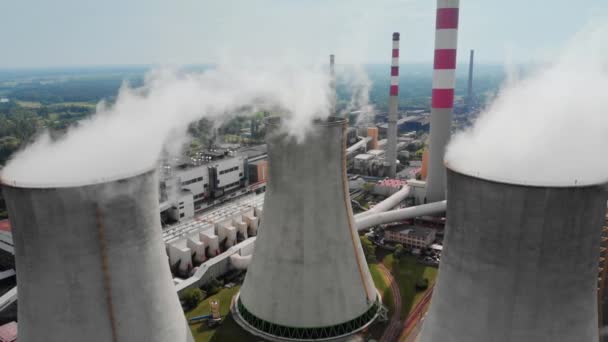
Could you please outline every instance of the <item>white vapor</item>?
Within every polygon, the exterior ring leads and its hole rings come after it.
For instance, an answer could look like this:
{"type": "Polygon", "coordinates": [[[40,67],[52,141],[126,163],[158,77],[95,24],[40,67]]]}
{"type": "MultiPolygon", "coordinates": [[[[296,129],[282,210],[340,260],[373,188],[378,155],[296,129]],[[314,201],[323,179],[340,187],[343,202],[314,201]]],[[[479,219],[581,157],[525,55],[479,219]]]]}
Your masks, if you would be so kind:
{"type": "Polygon", "coordinates": [[[451,168],[477,177],[520,184],[565,186],[598,184],[608,182],[608,93],[608,52],[605,43],[608,38],[608,26],[593,25],[578,33],[559,57],[551,64],[522,79],[507,85],[493,102],[470,129],[454,136],[446,152],[446,163],[451,168]]]}
{"type": "Polygon", "coordinates": [[[23,186],[56,186],[79,185],[127,176],[156,166],[160,154],[166,144],[175,139],[182,139],[186,134],[188,124],[202,118],[207,118],[215,122],[224,122],[243,112],[243,108],[248,108],[252,111],[270,108],[283,115],[286,131],[298,138],[302,138],[314,118],[323,118],[329,116],[329,78],[326,72],[320,68],[293,68],[281,67],[276,69],[252,68],[238,69],[221,67],[200,73],[184,73],[174,70],[163,69],[152,71],[147,75],[143,86],[139,88],[122,87],[114,105],[110,107],[100,102],[94,116],[68,132],[66,136],[57,141],[52,141],[47,133],[14,157],[3,170],[2,181],[23,186]]]}
{"type": "Polygon", "coordinates": [[[349,66],[344,66],[341,75],[341,84],[342,84],[351,90],[351,96],[349,101],[345,108],[341,112],[341,116],[348,116],[349,113],[353,111],[358,111],[362,112],[357,117],[356,124],[369,124],[374,122],[375,108],[370,102],[370,91],[373,84],[362,65],[356,64],[349,66]]]}

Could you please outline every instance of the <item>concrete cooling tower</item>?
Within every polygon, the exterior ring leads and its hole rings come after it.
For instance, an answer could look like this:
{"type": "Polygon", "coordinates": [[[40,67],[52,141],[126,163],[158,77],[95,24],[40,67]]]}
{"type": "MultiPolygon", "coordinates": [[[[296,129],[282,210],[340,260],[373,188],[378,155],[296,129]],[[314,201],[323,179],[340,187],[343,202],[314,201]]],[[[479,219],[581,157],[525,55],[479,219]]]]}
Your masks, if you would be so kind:
{"type": "Polygon", "coordinates": [[[55,342],[76,341],[99,342],[144,342],[193,341],[171,279],[169,267],[162,243],[158,209],[158,180],[154,170],[127,178],[100,183],[74,186],[48,187],[30,186],[9,181],[10,185],[4,185],[4,192],[13,228],[17,272],[18,298],[19,342],[55,342]]]}
{"type": "Polygon", "coordinates": [[[235,306],[236,321],[253,334],[274,341],[291,340],[328,340],[343,337],[365,328],[376,318],[381,307],[378,294],[373,284],[353,221],[346,176],[345,141],[346,119],[333,118],[315,123],[301,143],[283,133],[278,117],[267,120],[268,133],[267,137],[269,164],[269,175],[262,219],[252,260],[235,306]]]}
{"type": "Polygon", "coordinates": [[[433,294],[431,305],[420,336],[419,342],[558,342],[598,341],[597,294],[597,279],[601,228],[606,208],[606,194],[600,185],[570,186],[531,186],[481,179],[448,169],[447,227],[438,281],[433,294]]]}

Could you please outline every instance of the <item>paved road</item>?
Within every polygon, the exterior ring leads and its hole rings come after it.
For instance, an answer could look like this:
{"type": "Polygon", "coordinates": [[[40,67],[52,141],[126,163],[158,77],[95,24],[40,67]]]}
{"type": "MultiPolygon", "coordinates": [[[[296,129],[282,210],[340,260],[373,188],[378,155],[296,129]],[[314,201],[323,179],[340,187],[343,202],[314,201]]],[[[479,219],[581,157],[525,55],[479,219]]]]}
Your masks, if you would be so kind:
{"type": "Polygon", "coordinates": [[[382,264],[380,262],[379,268],[382,274],[385,279],[390,285],[393,296],[394,307],[395,309],[388,326],[380,340],[386,342],[396,342],[398,339],[402,331],[402,322],[400,321],[401,301],[400,291],[396,282],[389,270],[382,264]]]}

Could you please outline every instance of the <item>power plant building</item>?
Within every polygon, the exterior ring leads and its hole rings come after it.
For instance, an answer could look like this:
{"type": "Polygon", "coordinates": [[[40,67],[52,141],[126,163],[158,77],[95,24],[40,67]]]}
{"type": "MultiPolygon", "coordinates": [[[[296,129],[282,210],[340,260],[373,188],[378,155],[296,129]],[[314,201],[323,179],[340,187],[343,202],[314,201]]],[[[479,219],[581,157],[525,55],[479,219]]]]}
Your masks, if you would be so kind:
{"type": "Polygon", "coordinates": [[[272,340],[326,340],[345,337],[365,328],[376,318],[381,308],[380,299],[371,278],[355,226],[350,205],[346,167],[345,141],[346,119],[334,118],[314,123],[315,129],[300,143],[279,130],[280,118],[270,118],[268,124],[267,138],[269,162],[269,177],[264,205],[264,214],[256,241],[254,254],[233,311],[236,321],[247,330],[260,337],[272,340]]]}
{"type": "Polygon", "coordinates": [[[598,312],[597,308],[598,264],[600,252],[600,236],[606,208],[606,194],[601,185],[587,184],[570,185],[556,184],[527,185],[515,182],[482,178],[448,169],[447,223],[441,264],[429,311],[420,336],[420,342],[494,341],[499,342],[558,342],[598,341],[598,312]]]}

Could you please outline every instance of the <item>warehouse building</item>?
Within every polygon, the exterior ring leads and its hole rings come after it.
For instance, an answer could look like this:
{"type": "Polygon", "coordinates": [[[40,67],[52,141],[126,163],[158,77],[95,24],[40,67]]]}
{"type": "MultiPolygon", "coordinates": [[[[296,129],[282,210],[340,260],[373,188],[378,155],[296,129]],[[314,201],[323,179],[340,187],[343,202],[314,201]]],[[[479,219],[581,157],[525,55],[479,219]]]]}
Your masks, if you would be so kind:
{"type": "Polygon", "coordinates": [[[434,242],[436,235],[436,230],[431,228],[415,226],[403,226],[393,229],[387,229],[385,232],[385,240],[402,244],[406,247],[417,248],[427,248],[434,242]]]}

